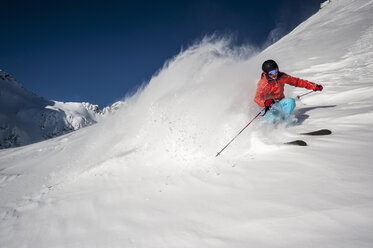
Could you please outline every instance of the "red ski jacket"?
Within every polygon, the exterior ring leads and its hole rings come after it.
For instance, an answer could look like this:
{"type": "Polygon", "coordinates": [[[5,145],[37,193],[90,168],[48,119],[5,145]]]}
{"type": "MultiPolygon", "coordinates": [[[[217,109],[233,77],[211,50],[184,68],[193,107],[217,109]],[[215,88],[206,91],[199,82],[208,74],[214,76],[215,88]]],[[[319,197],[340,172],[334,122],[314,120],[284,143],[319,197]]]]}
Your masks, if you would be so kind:
{"type": "Polygon", "coordinates": [[[264,107],[265,100],[270,99],[274,99],[276,102],[284,98],[284,89],[285,83],[296,87],[300,87],[305,88],[311,90],[315,90],[317,84],[298,78],[296,78],[281,72],[279,72],[276,80],[272,79],[266,74],[262,72],[261,78],[257,84],[257,88],[256,95],[254,100],[259,106],[264,107]]]}

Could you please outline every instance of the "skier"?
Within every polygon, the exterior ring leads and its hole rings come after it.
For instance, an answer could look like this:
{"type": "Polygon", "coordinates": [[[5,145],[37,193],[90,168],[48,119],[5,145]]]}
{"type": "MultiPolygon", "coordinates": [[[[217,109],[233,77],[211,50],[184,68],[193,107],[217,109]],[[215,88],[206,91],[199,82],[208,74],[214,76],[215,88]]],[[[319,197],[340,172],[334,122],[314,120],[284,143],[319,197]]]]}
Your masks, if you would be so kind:
{"type": "Polygon", "coordinates": [[[274,60],[268,60],[263,63],[262,67],[263,73],[262,71],[261,78],[257,85],[257,89],[255,99],[254,101],[261,107],[265,107],[268,112],[265,116],[267,120],[274,122],[278,120],[288,120],[292,113],[295,107],[295,100],[292,98],[285,98],[284,93],[284,89],[285,83],[296,87],[300,87],[316,91],[322,91],[324,86],[298,78],[296,78],[279,71],[279,68],[277,64],[274,60]]]}

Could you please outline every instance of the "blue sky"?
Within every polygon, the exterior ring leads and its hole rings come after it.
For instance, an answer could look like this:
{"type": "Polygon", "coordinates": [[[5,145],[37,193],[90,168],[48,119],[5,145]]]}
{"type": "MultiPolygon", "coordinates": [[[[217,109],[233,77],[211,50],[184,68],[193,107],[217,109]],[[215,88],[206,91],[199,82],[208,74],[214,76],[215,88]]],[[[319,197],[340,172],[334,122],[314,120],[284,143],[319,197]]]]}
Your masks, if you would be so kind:
{"type": "Polygon", "coordinates": [[[62,101],[85,101],[105,107],[120,99],[129,92],[133,91],[144,82],[148,81],[155,72],[162,67],[165,61],[178,53],[181,48],[185,48],[207,35],[216,34],[223,36],[233,36],[236,45],[248,44],[261,47],[265,44],[272,29],[279,28],[284,35],[317,11],[322,0],[287,0],[247,1],[235,0],[143,1],[95,0],[35,1],[2,0],[0,4],[2,11],[0,19],[2,25],[0,43],[0,69],[9,73],[29,90],[47,99],[62,101]]]}

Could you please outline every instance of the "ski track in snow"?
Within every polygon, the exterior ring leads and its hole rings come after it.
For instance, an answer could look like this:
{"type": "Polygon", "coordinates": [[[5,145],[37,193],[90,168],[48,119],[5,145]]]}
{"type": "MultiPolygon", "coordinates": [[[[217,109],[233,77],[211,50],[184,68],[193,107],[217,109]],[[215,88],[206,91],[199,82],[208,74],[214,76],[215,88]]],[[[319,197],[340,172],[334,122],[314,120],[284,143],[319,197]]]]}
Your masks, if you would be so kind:
{"type": "MultiPolygon", "coordinates": [[[[373,120],[373,20],[372,16],[373,1],[336,1],[330,3],[284,38],[261,53],[253,56],[238,57],[239,52],[227,48],[225,42],[207,41],[178,55],[150,81],[149,85],[127,100],[125,107],[109,120],[61,137],[24,147],[0,151],[0,247],[339,247],[371,247],[373,243],[373,196],[371,191],[373,184],[373,156],[370,150],[373,138],[372,126],[373,120]],[[273,126],[267,125],[259,118],[226,149],[218,159],[213,156],[260,110],[252,102],[255,86],[258,78],[261,62],[268,57],[279,60],[289,74],[324,84],[324,92],[311,94],[297,101],[294,123],[273,126]],[[334,132],[329,136],[301,137],[299,133],[316,130],[326,127],[334,132]],[[308,147],[283,147],[282,142],[301,138],[308,143],[308,147]]],[[[287,96],[294,96],[303,93],[303,89],[287,89],[287,96]]]]}

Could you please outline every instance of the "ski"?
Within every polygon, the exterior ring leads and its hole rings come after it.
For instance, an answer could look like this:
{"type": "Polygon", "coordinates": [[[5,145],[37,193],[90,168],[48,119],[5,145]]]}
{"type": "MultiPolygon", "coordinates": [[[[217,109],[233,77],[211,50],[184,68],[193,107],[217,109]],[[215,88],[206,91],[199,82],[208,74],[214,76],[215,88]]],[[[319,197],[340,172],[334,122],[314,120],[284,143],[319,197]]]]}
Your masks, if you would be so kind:
{"type": "Polygon", "coordinates": [[[303,146],[307,146],[307,143],[305,141],[301,140],[296,140],[292,141],[284,143],[284,144],[289,145],[303,146]]]}
{"type": "Polygon", "coordinates": [[[302,135],[319,136],[317,135],[328,135],[332,134],[332,131],[328,129],[321,129],[320,130],[312,131],[313,132],[299,133],[302,135]]]}

